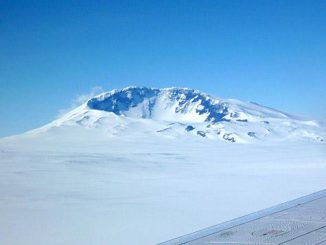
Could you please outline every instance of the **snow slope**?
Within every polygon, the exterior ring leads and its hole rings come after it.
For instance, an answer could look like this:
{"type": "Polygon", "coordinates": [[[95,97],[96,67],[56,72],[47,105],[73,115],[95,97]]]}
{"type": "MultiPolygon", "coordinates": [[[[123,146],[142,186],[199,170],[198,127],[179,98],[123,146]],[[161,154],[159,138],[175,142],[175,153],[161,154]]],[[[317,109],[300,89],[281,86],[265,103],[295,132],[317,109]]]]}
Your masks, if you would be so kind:
{"type": "Polygon", "coordinates": [[[132,87],[103,94],[94,98],[60,118],[38,129],[20,135],[0,139],[0,244],[23,245],[68,245],[73,244],[150,245],[280,203],[326,188],[326,144],[315,137],[323,137],[323,127],[314,121],[306,121],[281,112],[250,103],[231,100],[214,99],[197,91],[186,89],[165,89],[161,90],[132,87]],[[251,144],[237,144],[223,138],[227,132],[237,136],[234,142],[248,142],[251,144]],[[266,137],[261,136],[265,129],[272,129],[266,137]],[[248,136],[252,130],[258,137],[248,136]],[[193,100],[198,94],[201,102],[193,100]]]}

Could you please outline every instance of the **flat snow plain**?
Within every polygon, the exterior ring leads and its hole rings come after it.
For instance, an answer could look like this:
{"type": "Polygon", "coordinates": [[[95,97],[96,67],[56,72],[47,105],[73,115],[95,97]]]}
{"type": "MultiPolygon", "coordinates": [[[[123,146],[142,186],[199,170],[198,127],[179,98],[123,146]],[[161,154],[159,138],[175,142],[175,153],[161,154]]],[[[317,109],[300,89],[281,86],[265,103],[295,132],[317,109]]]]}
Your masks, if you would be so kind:
{"type": "Polygon", "coordinates": [[[84,245],[121,244],[152,245],[203,228],[326,188],[326,144],[310,142],[302,143],[287,142],[281,143],[269,143],[239,144],[216,141],[194,136],[173,138],[155,137],[107,137],[92,130],[60,130],[39,136],[22,136],[0,139],[0,244],[21,245],[69,245],[73,244],[84,245]]]}

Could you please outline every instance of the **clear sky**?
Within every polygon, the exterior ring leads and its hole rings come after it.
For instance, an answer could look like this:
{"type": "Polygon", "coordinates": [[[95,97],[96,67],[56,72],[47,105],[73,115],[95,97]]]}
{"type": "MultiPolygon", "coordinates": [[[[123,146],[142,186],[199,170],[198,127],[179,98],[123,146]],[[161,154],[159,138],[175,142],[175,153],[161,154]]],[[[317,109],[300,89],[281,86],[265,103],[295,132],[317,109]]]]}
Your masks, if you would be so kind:
{"type": "Polygon", "coordinates": [[[54,119],[62,109],[69,108],[74,98],[78,95],[88,93],[94,86],[100,86],[107,90],[133,85],[140,85],[156,87],[166,87],[177,86],[194,88],[224,98],[236,98],[255,102],[289,112],[319,119],[326,119],[326,1],[310,0],[305,1],[295,0],[246,0],[238,1],[228,0],[168,1],[164,0],[154,1],[80,1],[30,1],[1,0],[0,5],[0,136],[15,134],[40,126],[54,119]]]}

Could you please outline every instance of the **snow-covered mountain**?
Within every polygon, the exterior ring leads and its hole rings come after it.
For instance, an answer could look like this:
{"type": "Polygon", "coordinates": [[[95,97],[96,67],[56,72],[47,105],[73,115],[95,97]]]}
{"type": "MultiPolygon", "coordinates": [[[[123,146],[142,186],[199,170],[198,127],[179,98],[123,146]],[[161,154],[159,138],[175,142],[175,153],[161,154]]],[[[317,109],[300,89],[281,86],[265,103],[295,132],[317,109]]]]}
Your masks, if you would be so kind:
{"type": "Polygon", "coordinates": [[[101,129],[109,137],[134,137],[138,136],[147,137],[157,136],[168,137],[195,136],[232,142],[276,141],[289,140],[310,140],[322,142],[326,131],[314,120],[304,120],[286,113],[250,102],[245,102],[237,100],[216,98],[196,90],[185,88],[167,88],[161,89],[142,87],[128,87],[120,90],[113,90],[96,96],[90,99],[85,103],[44,127],[31,131],[27,134],[38,134],[65,127],[80,127],[101,129]]]}
{"type": "Polygon", "coordinates": [[[195,90],[178,88],[154,89],[139,87],[120,89],[98,95],[54,121],[42,127],[20,135],[0,139],[0,229],[6,235],[0,235],[0,244],[45,244],[50,245],[63,244],[93,245],[112,244],[119,245],[132,244],[151,245],[256,211],[325,188],[326,170],[325,132],[324,127],[315,121],[301,119],[282,112],[252,103],[215,98],[195,90]]]}

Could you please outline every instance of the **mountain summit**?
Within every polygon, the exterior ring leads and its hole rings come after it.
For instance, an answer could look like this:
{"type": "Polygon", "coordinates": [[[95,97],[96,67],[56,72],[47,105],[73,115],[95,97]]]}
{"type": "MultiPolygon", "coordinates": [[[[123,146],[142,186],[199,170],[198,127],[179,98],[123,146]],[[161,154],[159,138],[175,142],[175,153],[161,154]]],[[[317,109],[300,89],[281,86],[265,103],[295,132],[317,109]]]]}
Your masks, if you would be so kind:
{"type": "Polygon", "coordinates": [[[237,100],[216,98],[196,90],[185,88],[167,88],[161,89],[142,87],[128,87],[120,90],[114,90],[95,96],[82,105],[68,113],[61,118],[39,129],[32,131],[33,134],[50,130],[54,128],[71,126],[102,129],[108,136],[133,137],[133,135],[174,137],[185,136],[196,136],[233,142],[249,142],[263,140],[294,140],[303,139],[323,142],[322,130],[316,121],[309,121],[300,119],[286,113],[250,102],[245,102],[237,100]]]}
{"type": "Polygon", "coordinates": [[[231,119],[240,120],[245,120],[249,116],[284,118],[288,117],[283,113],[250,103],[246,105],[238,101],[232,100],[223,100],[215,98],[196,90],[184,88],[177,88],[155,89],[143,87],[128,87],[121,90],[114,90],[110,92],[102,94],[91,99],[87,102],[87,106],[91,109],[100,110],[130,117],[143,118],[149,118],[157,120],[180,122],[209,122],[216,123],[222,121],[230,121],[231,119]],[[240,105],[241,109],[236,106],[240,105]]]}

